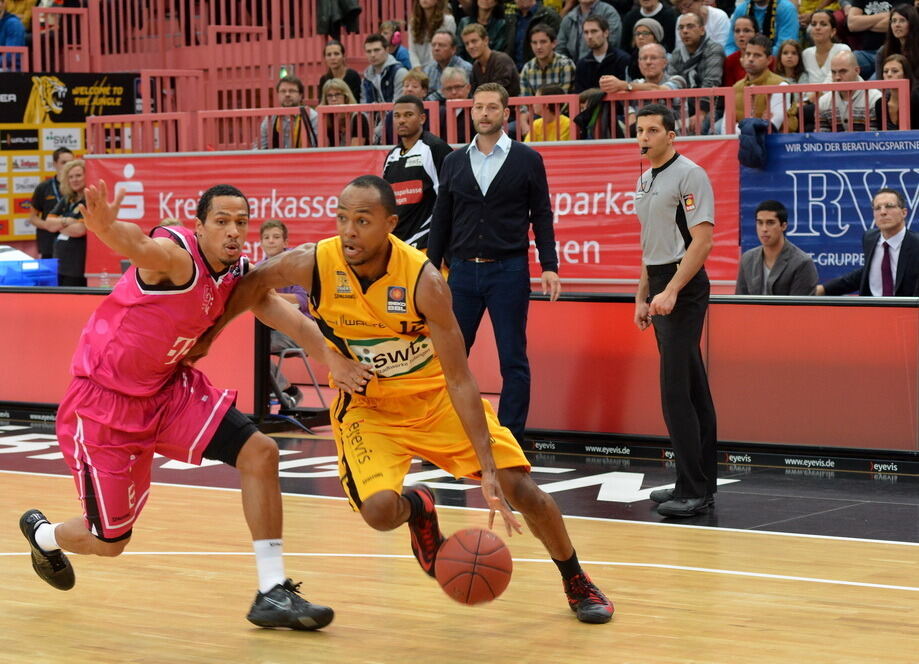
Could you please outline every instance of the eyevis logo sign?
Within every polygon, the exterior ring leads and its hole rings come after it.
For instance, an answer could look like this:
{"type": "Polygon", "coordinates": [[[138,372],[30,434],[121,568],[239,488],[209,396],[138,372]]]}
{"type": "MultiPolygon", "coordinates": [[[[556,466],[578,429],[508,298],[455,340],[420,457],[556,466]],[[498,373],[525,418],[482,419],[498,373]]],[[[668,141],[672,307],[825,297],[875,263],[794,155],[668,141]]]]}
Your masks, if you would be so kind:
{"type": "Polygon", "coordinates": [[[122,202],[119,213],[119,218],[125,220],[139,220],[144,218],[145,209],[144,198],[144,184],[140,181],[133,180],[135,173],[135,167],[131,164],[126,164],[123,170],[123,177],[126,179],[115,184],[115,190],[116,196],[120,191],[125,191],[125,196],[122,202]]]}

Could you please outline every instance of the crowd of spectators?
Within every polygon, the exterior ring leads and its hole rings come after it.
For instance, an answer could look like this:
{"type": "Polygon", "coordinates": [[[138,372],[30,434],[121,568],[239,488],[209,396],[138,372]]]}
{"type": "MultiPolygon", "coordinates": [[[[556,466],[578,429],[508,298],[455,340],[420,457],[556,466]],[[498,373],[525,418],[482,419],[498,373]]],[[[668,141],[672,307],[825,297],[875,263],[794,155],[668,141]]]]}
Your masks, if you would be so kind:
{"type": "MultiPolygon", "coordinates": [[[[497,0],[414,0],[406,20],[388,19],[363,44],[368,65],[362,74],[346,67],[344,47],[333,40],[325,48],[325,70],[316,87],[322,105],[330,104],[323,87],[334,78],[349,84],[356,102],[391,102],[404,93],[439,102],[468,97],[485,82],[500,82],[512,96],[535,96],[549,90],[581,94],[580,109],[555,109],[568,120],[586,109],[597,91],[626,94],[633,91],[735,87],[737,120],[744,119],[743,90],[749,86],[904,79],[908,81],[912,127],[919,118],[919,12],[914,4],[874,0],[739,0],[568,0],[564,1],[515,0],[502,3],[497,0]],[[451,71],[449,91],[443,73],[451,71]]],[[[896,91],[875,90],[753,98],[756,117],[770,120],[777,130],[852,130],[881,128],[882,116],[888,129],[896,129],[901,101],[896,91]]],[[[661,100],[677,110],[685,103],[683,133],[736,130],[723,124],[724,105],[701,98],[695,101],[661,100]]],[[[357,143],[348,131],[337,134],[335,144],[391,143],[384,118],[370,116],[371,134],[357,143]]],[[[512,128],[524,139],[538,115],[526,106],[511,116],[512,128]]],[[[636,108],[630,102],[605,109],[627,126],[636,108]]],[[[566,132],[541,132],[541,140],[552,140],[566,132]]],[[[446,123],[441,122],[441,137],[447,137],[446,123]]],[[[594,132],[587,138],[610,135],[594,132]]]]}

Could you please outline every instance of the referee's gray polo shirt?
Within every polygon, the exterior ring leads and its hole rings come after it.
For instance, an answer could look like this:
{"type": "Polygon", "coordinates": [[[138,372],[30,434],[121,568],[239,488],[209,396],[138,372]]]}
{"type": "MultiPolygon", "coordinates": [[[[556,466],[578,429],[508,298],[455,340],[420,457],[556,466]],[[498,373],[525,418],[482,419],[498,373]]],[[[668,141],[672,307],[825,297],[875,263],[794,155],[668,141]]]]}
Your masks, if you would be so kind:
{"type": "Polygon", "coordinates": [[[659,168],[647,169],[640,178],[636,192],[635,204],[641,227],[641,244],[644,265],[662,265],[676,262],[682,259],[691,240],[689,228],[704,222],[714,223],[714,198],[711,184],[705,170],[677,152],[671,160],[659,168]]]}

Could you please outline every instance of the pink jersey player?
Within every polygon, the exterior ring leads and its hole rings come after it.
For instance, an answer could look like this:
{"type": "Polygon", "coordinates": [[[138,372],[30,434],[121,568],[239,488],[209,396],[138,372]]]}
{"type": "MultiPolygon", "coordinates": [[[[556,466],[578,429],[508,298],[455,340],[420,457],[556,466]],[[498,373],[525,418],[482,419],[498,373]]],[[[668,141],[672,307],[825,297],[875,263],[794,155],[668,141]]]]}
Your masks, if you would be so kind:
{"type": "MultiPolygon", "coordinates": [[[[258,431],[248,418],[234,408],[236,391],[214,388],[201,371],[182,362],[199,338],[220,317],[231,294],[246,272],[247,264],[241,253],[249,222],[249,202],[237,188],[220,184],[205,191],[199,203],[194,231],[183,227],[158,228],[148,237],[134,224],[115,220],[123,193],[109,203],[104,182],[88,189],[84,223],[102,242],[134,263],[85,326],[72,362],[73,378],[56,415],[59,444],[74,477],[84,511],[83,516],[52,525],[38,509],[28,510],[20,519],[21,530],[30,543],[33,567],[41,578],[61,591],[74,586],[74,570],[63,551],[112,557],[123,552],[148,496],[154,453],[197,465],[204,456],[233,465],[240,471],[244,511],[253,539],[260,587],[247,618],[256,625],[311,630],[330,624],[334,614],[330,608],[309,603],[298,594],[297,587],[284,573],[281,540],[282,507],[278,479],[278,450],[274,441],[258,431]]],[[[321,361],[329,362],[329,351],[316,326],[273,293],[252,308],[263,321],[288,333],[321,361]]]]}

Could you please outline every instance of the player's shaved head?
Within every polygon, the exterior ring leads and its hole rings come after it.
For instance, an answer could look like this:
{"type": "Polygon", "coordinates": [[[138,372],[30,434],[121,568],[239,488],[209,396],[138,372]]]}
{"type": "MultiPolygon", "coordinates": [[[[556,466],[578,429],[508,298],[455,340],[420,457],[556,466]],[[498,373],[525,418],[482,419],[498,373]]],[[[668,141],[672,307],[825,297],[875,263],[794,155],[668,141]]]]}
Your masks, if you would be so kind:
{"type": "Polygon", "coordinates": [[[390,183],[378,176],[372,175],[363,175],[356,178],[349,183],[346,188],[351,187],[376,190],[379,196],[380,203],[384,208],[387,215],[393,215],[397,214],[397,209],[395,195],[390,183]]]}

